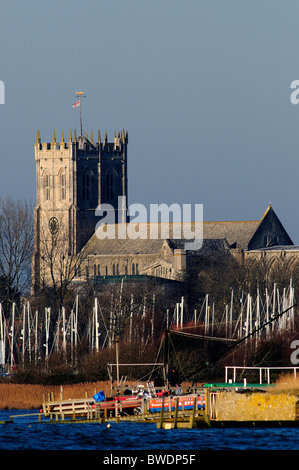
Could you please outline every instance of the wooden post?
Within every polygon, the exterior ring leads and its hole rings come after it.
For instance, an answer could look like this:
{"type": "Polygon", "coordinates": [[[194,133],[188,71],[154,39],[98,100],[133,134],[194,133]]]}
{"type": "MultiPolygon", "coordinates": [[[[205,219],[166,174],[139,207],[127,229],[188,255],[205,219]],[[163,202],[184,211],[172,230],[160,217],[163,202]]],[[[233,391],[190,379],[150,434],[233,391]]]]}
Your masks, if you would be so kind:
{"type": "Polygon", "coordinates": [[[210,406],[209,402],[210,396],[209,397],[209,392],[206,388],[205,393],[205,406],[204,415],[205,421],[208,425],[210,428],[210,406]]]}
{"type": "Polygon", "coordinates": [[[197,396],[194,397],[193,408],[192,413],[190,417],[190,422],[189,429],[193,429],[194,427],[195,419],[197,408],[197,396]]]}
{"type": "Polygon", "coordinates": [[[174,398],[175,402],[175,406],[174,421],[173,426],[175,430],[177,426],[178,414],[178,408],[179,398],[177,397],[174,398]]]}
{"type": "Polygon", "coordinates": [[[117,337],[115,341],[116,358],[116,362],[117,378],[117,386],[121,385],[120,384],[119,375],[119,338],[117,337]]]}
{"type": "Polygon", "coordinates": [[[161,410],[160,419],[159,426],[157,426],[161,429],[163,428],[163,424],[164,410],[164,396],[163,394],[162,401],[161,410]]]}
{"type": "MultiPolygon", "coordinates": [[[[120,413],[118,413],[118,403],[116,400],[115,405],[116,408],[115,409],[116,411],[115,410],[116,423],[119,424],[120,420],[120,413]]],[[[121,402],[119,403],[120,405],[120,410],[119,410],[121,413],[121,402]]]]}

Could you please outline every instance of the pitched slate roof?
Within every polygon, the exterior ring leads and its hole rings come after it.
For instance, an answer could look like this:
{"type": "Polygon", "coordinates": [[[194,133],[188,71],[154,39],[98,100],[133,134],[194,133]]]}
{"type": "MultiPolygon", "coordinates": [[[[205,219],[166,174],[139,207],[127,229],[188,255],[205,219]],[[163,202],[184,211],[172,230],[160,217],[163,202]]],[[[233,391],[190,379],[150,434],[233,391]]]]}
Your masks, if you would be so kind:
{"type": "MultiPolygon", "coordinates": [[[[236,243],[236,247],[246,249],[250,240],[258,227],[259,222],[204,222],[203,227],[203,240],[206,248],[209,240],[209,249],[211,249],[211,243],[219,245],[224,240],[231,246],[236,243]]],[[[90,254],[113,255],[128,254],[156,254],[160,249],[164,239],[116,239],[107,239],[101,240],[94,234],[84,248],[90,254]]],[[[173,239],[170,232],[170,237],[166,238],[172,250],[179,248],[183,248],[187,240],[183,239],[173,239]]]]}
{"type": "Polygon", "coordinates": [[[231,247],[247,249],[249,243],[257,229],[261,221],[231,221],[227,222],[204,222],[203,227],[203,239],[225,239],[231,247]]]}
{"type": "Polygon", "coordinates": [[[255,241],[255,243],[252,242],[257,238],[257,234],[263,230],[267,224],[269,217],[275,220],[277,225],[281,227],[281,229],[285,242],[291,245],[294,244],[288,235],[270,204],[269,204],[261,219],[257,221],[241,221],[219,222],[203,222],[203,239],[216,238],[224,238],[232,248],[240,248],[245,250],[252,249],[255,244],[260,242],[255,241]]]}
{"type": "MultiPolygon", "coordinates": [[[[138,232],[143,234],[145,238],[129,239],[131,238],[121,239],[117,239],[117,234],[115,239],[109,239],[99,240],[95,233],[87,243],[84,249],[91,254],[156,254],[160,249],[164,240],[168,240],[169,245],[172,249],[179,248],[183,248],[186,241],[183,236],[179,239],[178,232],[183,233],[183,223],[173,224],[159,224],[141,223],[138,232]],[[162,226],[169,228],[169,233],[160,238],[154,239],[150,238],[150,229],[154,226],[159,227],[159,231],[162,226]]],[[[274,212],[270,204],[261,219],[256,221],[225,221],[203,222],[203,240],[218,241],[218,246],[220,240],[224,241],[228,244],[230,248],[238,248],[247,250],[251,241],[269,212],[274,212]]],[[[195,227],[195,223],[191,223],[191,230],[193,231],[195,227]]]]}
{"type": "Polygon", "coordinates": [[[158,240],[136,239],[107,239],[101,240],[94,234],[91,238],[87,243],[84,248],[89,254],[93,255],[113,255],[111,254],[120,255],[149,254],[156,254],[160,250],[163,240],[159,239],[158,240]]]}

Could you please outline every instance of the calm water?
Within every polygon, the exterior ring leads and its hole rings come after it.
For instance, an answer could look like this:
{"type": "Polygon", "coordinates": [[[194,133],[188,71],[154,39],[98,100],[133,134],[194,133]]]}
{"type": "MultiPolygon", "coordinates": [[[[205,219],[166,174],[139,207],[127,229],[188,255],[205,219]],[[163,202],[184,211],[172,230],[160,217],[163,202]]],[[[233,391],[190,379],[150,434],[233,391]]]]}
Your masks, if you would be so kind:
{"type": "MultiPolygon", "coordinates": [[[[81,424],[37,423],[37,416],[29,417],[15,418],[13,423],[5,424],[0,424],[0,450],[7,450],[153,450],[186,450],[190,451],[201,450],[299,450],[299,428],[283,428],[251,429],[241,428],[219,429],[177,430],[157,430],[156,424],[112,423],[109,429],[106,424],[81,424]]],[[[25,411],[0,411],[0,420],[8,420],[10,415],[31,412],[25,411]]]]}

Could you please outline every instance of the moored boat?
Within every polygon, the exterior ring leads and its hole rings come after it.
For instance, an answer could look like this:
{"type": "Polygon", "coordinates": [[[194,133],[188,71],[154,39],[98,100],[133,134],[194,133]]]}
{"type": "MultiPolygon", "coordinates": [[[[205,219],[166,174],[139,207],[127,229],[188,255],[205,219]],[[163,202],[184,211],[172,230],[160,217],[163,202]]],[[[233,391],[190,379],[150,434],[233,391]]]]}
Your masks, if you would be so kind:
{"type": "Polygon", "coordinates": [[[150,413],[161,412],[163,406],[164,411],[174,411],[176,406],[176,399],[178,402],[178,411],[184,410],[188,410],[193,409],[194,405],[195,399],[197,400],[197,409],[202,411],[205,407],[205,400],[204,396],[195,394],[188,395],[184,395],[175,397],[160,397],[150,398],[148,401],[148,409],[150,413]]]}

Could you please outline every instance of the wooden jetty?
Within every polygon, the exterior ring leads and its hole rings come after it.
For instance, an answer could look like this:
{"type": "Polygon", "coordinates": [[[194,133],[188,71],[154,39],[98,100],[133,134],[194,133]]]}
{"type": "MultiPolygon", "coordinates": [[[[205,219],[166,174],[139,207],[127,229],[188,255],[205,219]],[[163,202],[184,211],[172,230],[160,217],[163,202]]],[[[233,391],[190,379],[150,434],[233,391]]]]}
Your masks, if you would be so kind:
{"type": "Polygon", "coordinates": [[[157,428],[171,429],[174,428],[194,428],[199,421],[205,423],[205,417],[204,410],[198,410],[197,405],[197,401],[195,398],[193,409],[183,410],[179,410],[179,397],[174,398],[175,405],[174,409],[169,410],[169,406],[165,409],[163,396],[162,403],[162,407],[160,412],[150,412],[148,408],[148,403],[144,400],[132,400],[130,403],[130,410],[133,403],[135,403],[137,412],[130,414],[127,413],[128,407],[128,403],[124,402],[115,402],[115,407],[113,410],[103,403],[95,403],[92,399],[68,400],[47,402],[43,404],[43,414],[45,418],[48,418],[48,422],[71,423],[80,423],[84,422],[95,423],[107,423],[114,422],[118,423],[125,422],[152,423],[157,423],[157,428]]]}
{"type": "MultiPolygon", "coordinates": [[[[48,400],[44,399],[43,407],[38,417],[38,422],[49,423],[108,423],[134,422],[139,423],[155,423],[158,429],[175,429],[179,428],[196,429],[211,427],[258,427],[299,426],[299,394],[285,393],[273,393],[273,387],[268,387],[263,384],[247,384],[242,388],[242,384],[236,383],[224,384],[219,383],[215,384],[206,384],[195,391],[189,391],[189,395],[171,395],[153,398],[130,396],[126,397],[122,396],[100,402],[96,402],[93,398],[70,399],[65,400],[61,394],[61,400],[54,400],[53,395],[48,396],[48,400]]],[[[11,421],[22,415],[11,415],[11,421]]]]}
{"type": "Polygon", "coordinates": [[[157,423],[157,427],[161,428],[194,427],[196,422],[204,420],[204,398],[205,392],[202,387],[191,391],[194,393],[185,394],[177,396],[171,395],[151,399],[134,395],[122,396],[115,396],[111,399],[98,402],[91,398],[86,397],[81,399],[63,399],[63,393],[61,392],[60,400],[55,400],[53,394],[48,394],[48,399],[44,398],[41,414],[43,418],[43,422],[75,423],[84,422],[96,422],[101,423],[115,422],[119,423],[125,421],[149,423],[157,423]]]}

